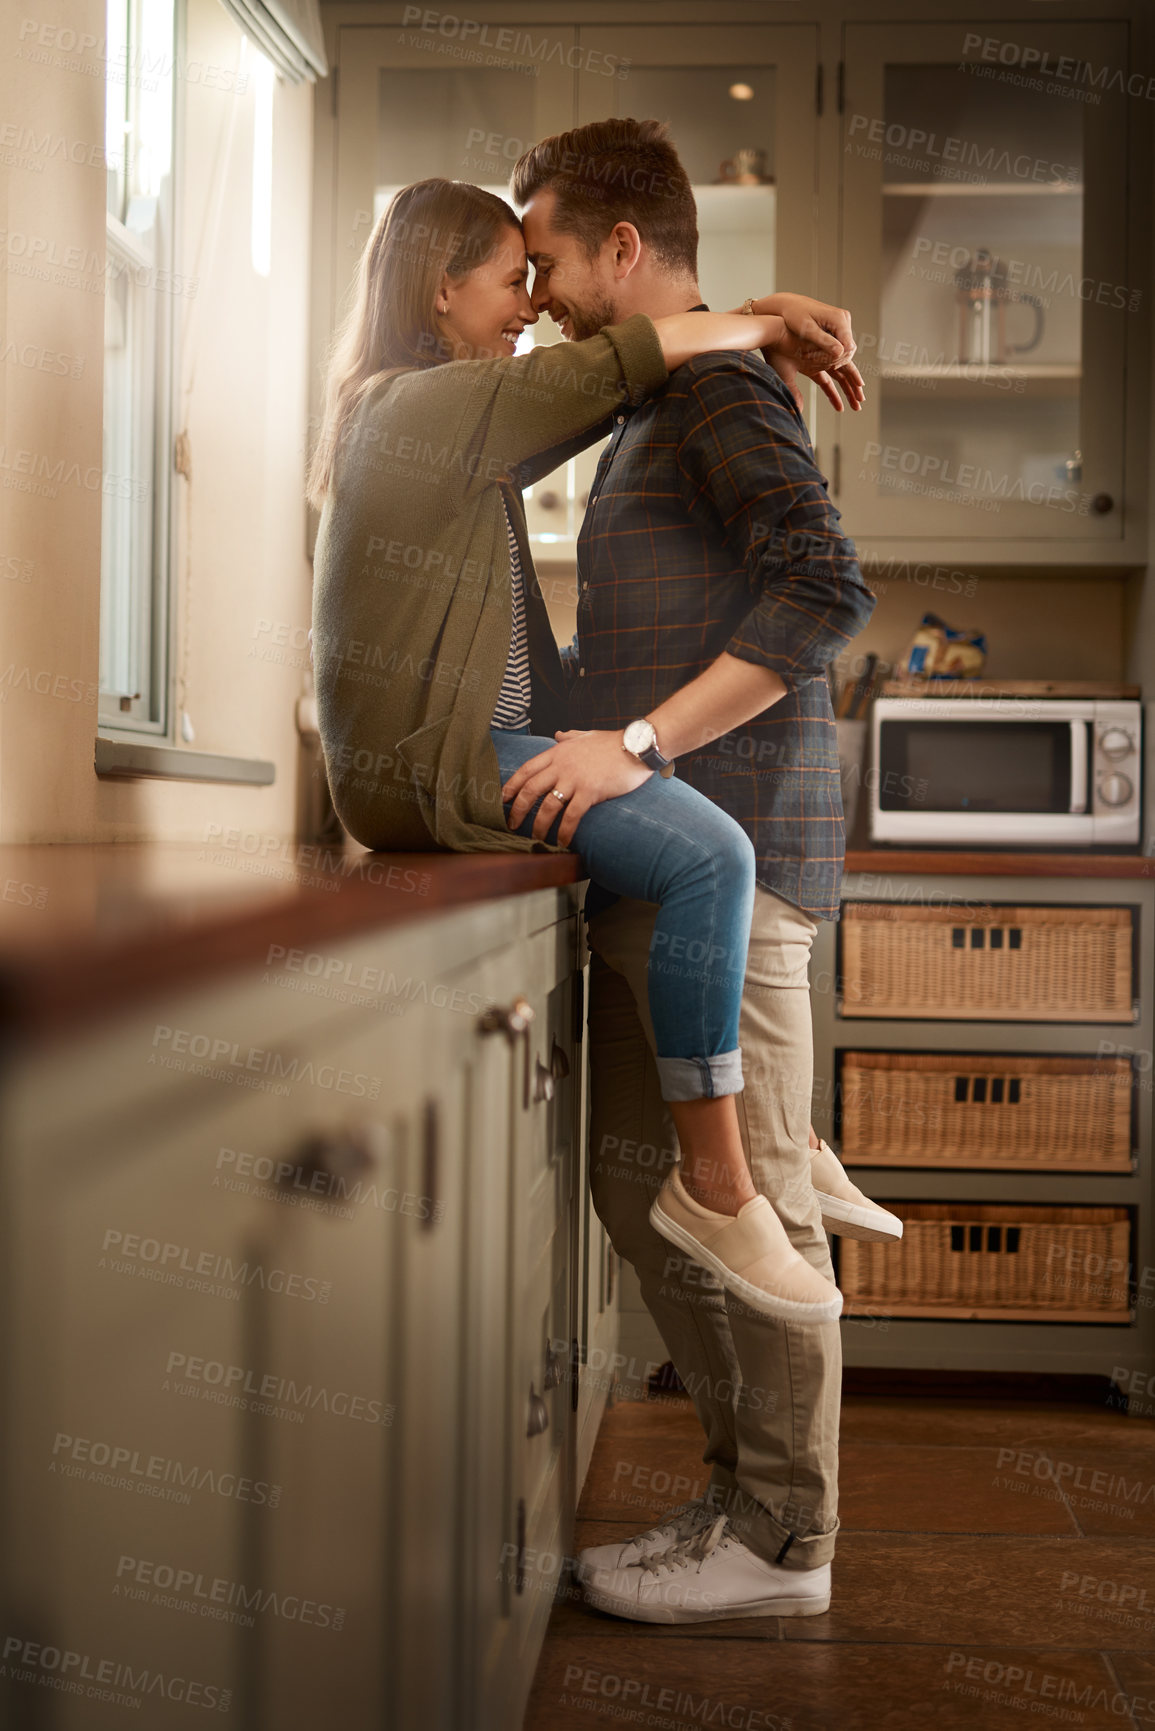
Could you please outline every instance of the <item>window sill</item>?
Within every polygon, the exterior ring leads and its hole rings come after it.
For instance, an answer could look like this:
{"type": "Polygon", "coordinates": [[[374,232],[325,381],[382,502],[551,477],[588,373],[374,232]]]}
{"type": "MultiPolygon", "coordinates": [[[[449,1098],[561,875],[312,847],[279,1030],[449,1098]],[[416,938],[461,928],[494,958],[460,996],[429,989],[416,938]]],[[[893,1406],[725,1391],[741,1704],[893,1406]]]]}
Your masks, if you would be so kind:
{"type": "Polygon", "coordinates": [[[95,773],[102,778],[145,778],[258,785],[271,785],[275,778],[275,766],[272,762],[195,751],[166,744],[160,745],[97,734],[95,745],[95,773]]]}

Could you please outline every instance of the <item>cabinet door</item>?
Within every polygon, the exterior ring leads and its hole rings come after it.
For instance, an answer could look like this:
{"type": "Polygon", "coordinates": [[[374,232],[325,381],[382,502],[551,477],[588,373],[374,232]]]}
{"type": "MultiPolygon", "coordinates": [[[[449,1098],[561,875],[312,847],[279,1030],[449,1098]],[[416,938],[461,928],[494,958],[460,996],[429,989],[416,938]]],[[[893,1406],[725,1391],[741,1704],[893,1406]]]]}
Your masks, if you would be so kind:
{"type": "Polygon", "coordinates": [[[319,1055],[347,1070],[387,1065],[388,1098],[354,1107],[295,1147],[303,1168],[326,1172],[325,1207],[296,1209],[276,1221],[279,1258],[319,1269],[332,1287],[330,1303],[299,1318],[281,1310],[267,1317],[267,1349],[279,1377],[312,1393],[305,1423],[269,1428],[269,1467],[293,1494],[295,1518],[269,1529],[262,1571],[286,1593],[303,1590],[340,1614],[305,1630],[282,1620],[270,1629],[261,1654],[261,1724],[282,1731],[304,1731],[335,1714],[353,1731],[380,1725],[451,1727],[459,1723],[459,1667],[445,1656],[459,1653],[461,1488],[467,1414],[462,1402],[463,1322],[469,1255],[466,1174],[474,1155],[471,1057],[478,1042],[465,973],[441,982],[443,1007],[416,1004],[397,1020],[372,1012],[319,1055]]]}
{"type": "Polygon", "coordinates": [[[575,1087],[577,1063],[572,1040],[575,921],[571,918],[532,935],[520,958],[524,991],[534,1010],[514,1078],[514,1181],[511,1194],[511,1295],[510,1459],[513,1475],[513,1573],[511,1605],[511,1662],[519,1691],[510,1723],[518,1723],[569,1540],[568,1526],[574,1502],[574,1425],[571,1387],[573,1200],[576,1141],[575,1087]]]}
{"type": "Polygon", "coordinates": [[[481,185],[507,199],[509,178],[517,158],[538,138],[571,125],[573,75],[566,63],[575,43],[573,30],[477,22],[468,18],[424,12],[411,29],[342,23],[339,32],[335,178],[334,267],[329,315],[331,329],[349,288],[357,261],[377,217],[400,188],[436,175],[481,185]]]}
{"type": "Polygon", "coordinates": [[[865,408],[840,423],[834,472],[838,504],[855,536],[1110,543],[1122,536],[1124,334],[1138,300],[1126,282],[1126,94],[1126,25],[1047,22],[847,27],[843,129],[843,300],[854,312],[867,391],[865,408]]]}
{"type": "MultiPolygon", "coordinates": [[[[541,1255],[528,1283],[521,1239],[529,1124],[546,1124],[540,1057],[549,1053],[545,957],[559,953],[559,937],[547,931],[443,974],[437,996],[386,1027],[369,1017],[322,1055],[346,1071],[378,1070],[388,1051],[389,1098],[345,1117],[331,1144],[312,1157],[352,1166],[349,1207],[298,1211],[280,1225],[279,1258],[314,1266],[332,1279],[332,1300],[303,1325],[282,1315],[270,1321],[270,1354],[281,1376],[361,1396],[359,1407],[271,1433],[269,1470],[307,1496],[307,1510],[270,1532],[262,1573],[285,1587],[305,1579],[325,1605],[341,1607],[341,1631],[272,1629],[261,1653],[260,1698],[267,1725],[281,1731],[305,1731],[339,1704],[349,1731],[380,1724],[445,1730],[512,1724],[512,1699],[532,1673],[532,1654],[514,1647],[521,1453],[510,1428],[515,1411],[524,1436],[529,1406],[513,1396],[512,1365],[525,1355],[523,1311],[559,1234],[557,1204],[544,1206],[541,1255]]],[[[532,1157],[542,1170],[559,1165],[535,1145],[532,1157]]],[[[563,1304],[550,1328],[566,1327],[563,1304]]]]}
{"type": "MultiPolygon", "coordinates": [[[[295,1517],[286,1487],[267,1477],[253,1390],[267,1371],[256,1317],[279,1306],[297,1322],[324,1301],[323,1278],[314,1268],[280,1262],[262,1227],[261,1188],[283,1150],[292,1102],[275,1094],[176,1081],[148,1101],[46,1137],[35,1133],[36,1098],[8,1124],[4,1190],[5,1282],[14,1319],[6,1360],[5,1551],[11,1625],[23,1639],[85,1656],[85,1675],[113,1660],[114,1687],[53,1694],[52,1723],[70,1731],[112,1731],[135,1706],[157,1728],[186,1723],[188,1707],[155,1679],[194,1678],[200,1706],[225,1705],[240,1722],[257,1724],[252,1662],[264,1583],[252,1569],[262,1533],[295,1517]]],[[[27,1723],[36,1662],[6,1672],[15,1723],[27,1723]]]]}
{"type": "MultiPolygon", "coordinates": [[[[403,185],[440,175],[482,186],[509,201],[509,178],[518,157],[538,139],[572,126],[576,31],[569,27],[491,23],[424,12],[411,29],[342,24],[339,34],[339,89],[335,165],[334,263],[326,278],[330,291],[329,330],[333,328],[362,248],[378,215],[403,185]]],[[[572,546],[581,512],[575,500],[573,463],[525,491],[530,543],[546,551],[572,546]]],[[[518,352],[562,340],[553,323],[545,318],[524,333],[518,352]]]]}
{"type": "MultiPolygon", "coordinates": [[[[743,299],[787,287],[804,292],[811,288],[814,268],[813,198],[817,117],[817,30],[804,26],[602,26],[582,26],[576,44],[579,125],[616,116],[657,117],[671,122],[672,137],[691,180],[698,209],[700,287],[706,303],[719,311],[742,304],[743,299]]],[[[542,558],[572,556],[600,456],[600,446],[588,449],[527,493],[527,516],[542,558]]],[[[562,131],[564,122],[554,119],[547,131],[562,131]]]]}
{"type": "Polygon", "coordinates": [[[746,297],[785,288],[806,292],[812,286],[815,246],[813,203],[817,136],[817,28],[803,25],[583,25],[578,46],[578,124],[615,116],[654,117],[669,121],[672,138],[691,181],[699,215],[699,279],[704,299],[715,309],[739,306],[746,297]]]}

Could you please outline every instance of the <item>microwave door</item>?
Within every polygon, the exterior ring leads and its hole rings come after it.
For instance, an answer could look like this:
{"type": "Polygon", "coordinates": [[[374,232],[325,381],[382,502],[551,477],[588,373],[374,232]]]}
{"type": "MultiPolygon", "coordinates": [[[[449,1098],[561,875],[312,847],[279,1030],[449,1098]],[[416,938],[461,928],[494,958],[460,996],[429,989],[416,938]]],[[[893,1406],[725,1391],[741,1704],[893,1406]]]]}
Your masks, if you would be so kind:
{"type": "Polygon", "coordinates": [[[876,787],[872,791],[872,833],[877,840],[1002,845],[1029,844],[1052,845],[1089,840],[1093,821],[1088,810],[1088,721],[1083,718],[1007,715],[1005,706],[974,707],[951,714],[918,715],[900,701],[879,719],[876,787]]]}

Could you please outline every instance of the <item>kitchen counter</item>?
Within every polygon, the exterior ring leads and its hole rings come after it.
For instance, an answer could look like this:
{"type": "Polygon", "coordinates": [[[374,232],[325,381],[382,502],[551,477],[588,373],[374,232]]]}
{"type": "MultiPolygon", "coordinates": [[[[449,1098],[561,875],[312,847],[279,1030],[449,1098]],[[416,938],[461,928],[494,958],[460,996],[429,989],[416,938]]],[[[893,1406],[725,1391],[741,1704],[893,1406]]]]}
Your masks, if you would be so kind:
{"type": "MultiPolygon", "coordinates": [[[[230,830],[208,843],[0,845],[0,1024],[28,1035],[47,1033],[108,1012],[158,989],[185,984],[263,960],[272,944],[300,947],[412,921],[455,907],[583,881],[576,854],[383,854],[305,846],[230,830]]],[[[846,874],[1155,879],[1155,859],[1142,855],[1081,852],[967,851],[872,846],[858,828],[846,852],[846,874]]]]}
{"type": "MultiPolygon", "coordinates": [[[[572,1554],[575,1508],[618,1357],[608,1238],[593,1211],[574,1204],[588,1189],[579,925],[573,902],[582,864],[575,854],[318,854],[247,832],[198,846],[0,847],[0,975],[7,1014],[0,1079],[0,1262],[5,1270],[0,1586],[21,1639],[51,1634],[63,1651],[123,1654],[128,1668],[206,1680],[241,1724],[291,1731],[520,1726],[564,1558],[572,1554]],[[119,1558],[181,1558],[217,1582],[256,1582],[282,1616],[142,1620],[142,1605],[109,1595],[119,1558]]],[[[149,1698],[149,1731],[175,1731],[188,1706],[149,1698]]],[[[125,1715],[78,1717],[89,1731],[125,1715]]]]}
{"type": "Polygon", "coordinates": [[[873,844],[869,836],[867,815],[860,807],[853,830],[846,840],[845,873],[884,872],[902,875],[942,875],[1063,878],[1155,879],[1155,858],[1136,852],[1094,852],[1090,850],[1034,849],[986,849],[873,844]]]}
{"type": "Polygon", "coordinates": [[[1155,858],[1137,854],[1047,851],[921,849],[902,846],[875,846],[864,840],[847,847],[845,867],[846,874],[883,871],[904,875],[949,875],[1066,878],[1155,879],[1155,858]]]}
{"type": "Polygon", "coordinates": [[[208,844],[11,844],[0,846],[0,1027],[21,1037],[40,1036],[100,1016],[148,995],[263,961],[271,944],[300,947],[419,919],[456,907],[583,881],[577,854],[390,854],[307,846],[247,832],[225,831],[208,844]]]}

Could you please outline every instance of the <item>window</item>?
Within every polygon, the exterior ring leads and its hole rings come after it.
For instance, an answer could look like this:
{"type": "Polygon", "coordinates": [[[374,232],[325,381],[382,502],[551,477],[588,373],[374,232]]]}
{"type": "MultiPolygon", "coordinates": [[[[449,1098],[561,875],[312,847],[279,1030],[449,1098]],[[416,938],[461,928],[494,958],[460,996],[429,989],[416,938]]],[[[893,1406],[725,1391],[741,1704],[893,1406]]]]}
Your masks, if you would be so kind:
{"type": "Polygon", "coordinates": [[[173,343],[174,121],[176,0],[108,0],[106,97],[107,231],[100,627],[100,721],[104,724],[165,735],[168,729],[168,626],[172,347],[173,343]]]}

